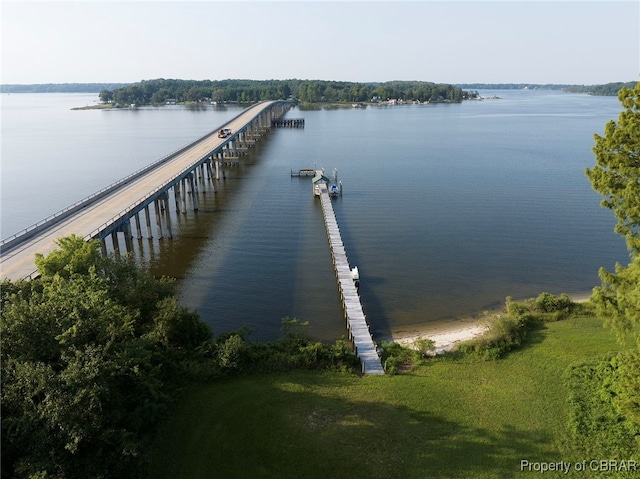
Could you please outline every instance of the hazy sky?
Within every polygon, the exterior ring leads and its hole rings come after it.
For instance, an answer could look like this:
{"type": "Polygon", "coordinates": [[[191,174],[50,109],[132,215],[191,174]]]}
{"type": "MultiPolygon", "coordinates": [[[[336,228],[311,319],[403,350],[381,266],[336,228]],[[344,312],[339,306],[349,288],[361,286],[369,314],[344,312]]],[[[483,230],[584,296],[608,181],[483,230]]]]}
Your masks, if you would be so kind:
{"type": "Polygon", "coordinates": [[[441,1],[284,1],[143,1],[55,1],[1,0],[1,83],[132,82],[157,78],[204,79],[310,79],[360,81],[417,80],[450,83],[552,83],[591,84],[638,80],[640,71],[640,1],[441,1]]]}

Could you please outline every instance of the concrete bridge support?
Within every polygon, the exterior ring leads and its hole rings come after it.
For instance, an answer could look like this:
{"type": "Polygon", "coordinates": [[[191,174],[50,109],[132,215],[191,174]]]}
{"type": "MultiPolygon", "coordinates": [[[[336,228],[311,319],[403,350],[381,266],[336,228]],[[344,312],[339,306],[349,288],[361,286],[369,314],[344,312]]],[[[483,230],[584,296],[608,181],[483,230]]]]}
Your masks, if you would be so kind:
{"type": "Polygon", "coordinates": [[[145,213],[146,224],[147,236],[150,241],[153,237],[151,226],[151,218],[149,209],[149,205],[146,205],[144,209],[145,213]]]}
{"type": "Polygon", "coordinates": [[[168,238],[172,240],[172,232],[170,212],[169,205],[169,196],[168,191],[166,191],[161,198],[161,201],[165,204],[164,213],[166,226],[168,238]]]}
{"type": "Polygon", "coordinates": [[[193,207],[194,211],[198,211],[198,203],[197,192],[195,184],[194,175],[195,174],[191,173],[188,176],[191,191],[191,195],[193,207]]]}
{"type": "Polygon", "coordinates": [[[115,256],[119,258],[120,256],[120,251],[119,242],[116,229],[115,230],[111,232],[111,234],[112,244],[115,256]]]}
{"type": "Polygon", "coordinates": [[[127,253],[133,253],[134,249],[133,248],[133,243],[132,239],[133,237],[131,233],[130,219],[129,219],[122,225],[122,229],[124,236],[125,242],[125,246],[127,253]]]}
{"type": "Polygon", "coordinates": [[[180,189],[181,199],[182,208],[181,210],[183,214],[187,214],[186,197],[187,195],[186,178],[182,178],[178,183],[182,185],[178,188],[180,189]]]}
{"type": "Polygon", "coordinates": [[[175,202],[176,213],[180,213],[181,211],[180,205],[181,201],[180,180],[173,185],[174,198],[175,202]]]}
{"type": "Polygon", "coordinates": [[[139,240],[143,239],[142,238],[141,224],[140,221],[139,212],[136,212],[135,215],[136,228],[137,238],[139,240]]]}
{"type": "Polygon", "coordinates": [[[158,238],[161,239],[163,238],[163,233],[161,221],[161,217],[160,208],[158,200],[155,200],[154,203],[155,214],[156,218],[156,222],[158,234],[158,238]]]}

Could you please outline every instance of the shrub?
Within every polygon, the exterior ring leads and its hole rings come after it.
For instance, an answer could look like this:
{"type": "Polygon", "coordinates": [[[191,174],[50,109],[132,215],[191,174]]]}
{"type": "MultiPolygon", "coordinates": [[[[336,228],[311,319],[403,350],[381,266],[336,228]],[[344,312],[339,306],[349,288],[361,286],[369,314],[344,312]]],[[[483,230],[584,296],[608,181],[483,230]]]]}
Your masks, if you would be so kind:
{"type": "Polygon", "coordinates": [[[399,363],[397,357],[393,356],[391,356],[384,360],[383,367],[386,373],[390,375],[394,375],[398,373],[398,365],[399,363]]]}
{"type": "Polygon", "coordinates": [[[391,341],[391,342],[382,342],[382,353],[381,360],[386,373],[395,374],[399,372],[399,369],[403,367],[408,368],[418,360],[418,353],[411,349],[403,346],[398,343],[391,341]]]}
{"type": "Polygon", "coordinates": [[[413,341],[413,347],[417,352],[420,357],[424,359],[431,356],[435,353],[435,341],[427,338],[419,337],[413,341]]]}
{"type": "Polygon", "coordinates": [[[563,293],[558,297],[544,291],[536,298],[528,299],[522,302],[515,302],[511,296],[506,298],[504,315],[497,315],[488,319],[488,327],[484,334],[477,338],[461,343],[457,349],[462,352],[479,354],[486,359],[497,359],[502,357],[510,351],[522,345],[526,338],[529,331],[533,330],[545,321],[555,321],[565,319],[577,309],[578,305],[572,302],[568,296],[563,293]]]}
{"type": "Polygon", "coordinates": [[[532,311],[538,313],[542,313],[546,315],[542,318],[545,320],[553,320],[553,321],[565,319],[574,310],[575,304],[570,299],[568,295],[564,293],[559,296],[555,296],[549,293],[543,292],[536,299],[532,301],[532,311]]]}
{"type": "Polygon", "coordinates": [[[480,337],[461,343],[457,349],[462,352],[478,354],[485,359],[497,359],[502,357],[510,351],[521,346],[526,339],[528,332],[536,328],[545,321],[554,321],[564,319],[575,309],[575,305],[565,293],[558,297],[548,293],[543,293],[534,299],[528,299],[523,302],[516,302],[510,297],[506,297],[505,314],[493,316],[488,319],[488,328],[480,337]]]}
{"type": "Polygon", "coordinates": [[[620,362],[617,356],[592,360],[571,367],[565,372],[564,381],[570,391],[569,402],[570,407],[569,428],[573,446],[585,457],[612,457],[640,460],[640,426],[624,414],[624,398],[620,397],[616,389],[617,377],[620,373],[620,362]]]}
{"type": "Polygon", "coordinates": [[[486,359],[497,359],[502,357],[508,352],[520,346],[526,336],[527,331],[534,323],[531,316],[528,313],[519,317],[507,316],[496,316],[490,319],[488,328],[482,335],[472,340],[461,343],[458,347],[458,350],[469,353],[477,353],[486,359]]]}

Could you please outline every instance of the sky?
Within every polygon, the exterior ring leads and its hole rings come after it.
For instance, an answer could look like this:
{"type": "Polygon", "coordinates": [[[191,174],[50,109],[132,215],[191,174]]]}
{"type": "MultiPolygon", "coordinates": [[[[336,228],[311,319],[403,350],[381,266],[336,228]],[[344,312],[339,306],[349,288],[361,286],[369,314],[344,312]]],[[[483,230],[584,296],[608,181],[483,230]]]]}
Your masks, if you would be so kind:
{"type": "Polygon", "coordinates": [[[107,1],[86,0],[69,2],[20,0],[0,0],[1,49],[0,84],[65,83],[124,83],[161,78],[204,80],[243,79],[312,79],[363,82],[382,82],[394,80],[414,80],[444,83],[520,83],[593,84],[640,80],[640,1],[526,1],[434,1],[267,1],[173,1],[151,0],[107,1]]]}

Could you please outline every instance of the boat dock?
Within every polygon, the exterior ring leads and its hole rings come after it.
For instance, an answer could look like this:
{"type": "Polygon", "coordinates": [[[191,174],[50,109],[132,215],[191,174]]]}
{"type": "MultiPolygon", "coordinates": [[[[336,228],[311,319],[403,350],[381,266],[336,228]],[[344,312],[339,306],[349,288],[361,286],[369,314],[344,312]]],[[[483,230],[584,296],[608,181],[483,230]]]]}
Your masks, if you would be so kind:
{"type": "Polygon", "coordinates": [[[296,170],[291,170],[291,177],[292,177],[315,176],[316,172],[315,168],[305,168],[294,171],[296,170]]]}
{"type": "MultiPolygon", "coordinates": [[[[363,374],[384,374],[384,370],[363,311],[358,291],[355,284],[354,277],[348,261],[333,208],[328,185],[322,182],[318,187],[330,249],[347,327],[349,340],[353,343],[356,355],[360,358],[363,374]]],[[[354,268],[354,272],[358,270],[354,268]]]]}
{"type": "Polygon", "coordinates": [[[277,119],[272,119],[271,126],[276,128],[280,127],[297,128],[304,128],[305,122],[305,118],[298,118],[288,119],[281,118],[277,119]]]}

